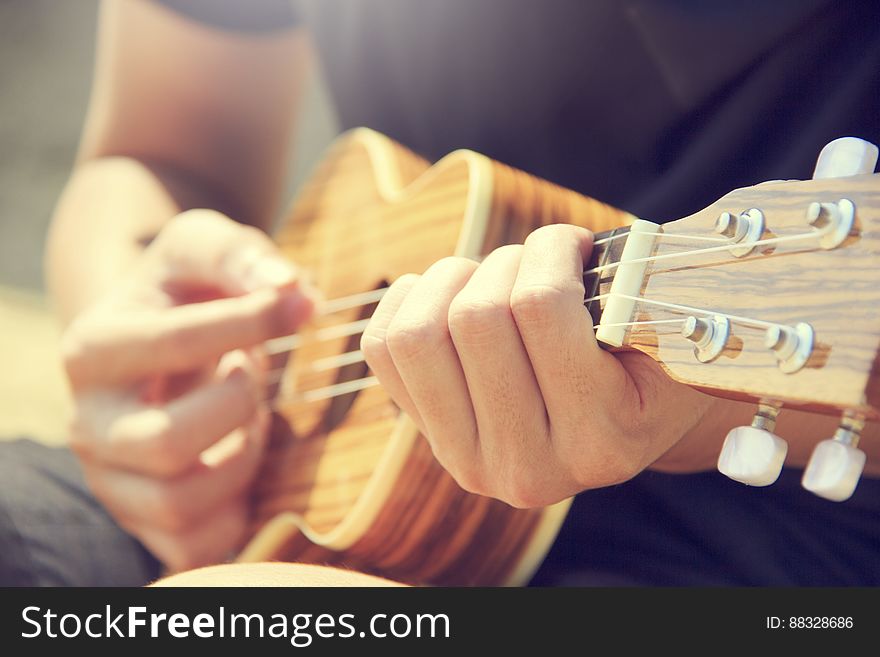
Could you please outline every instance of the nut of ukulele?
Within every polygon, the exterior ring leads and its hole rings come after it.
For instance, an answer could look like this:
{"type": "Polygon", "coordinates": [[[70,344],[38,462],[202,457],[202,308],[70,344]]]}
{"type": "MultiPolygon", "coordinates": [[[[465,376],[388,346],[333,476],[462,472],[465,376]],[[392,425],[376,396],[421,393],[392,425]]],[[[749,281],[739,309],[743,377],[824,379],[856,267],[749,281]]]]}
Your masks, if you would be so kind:
{"type": "Polygon", "coordinates": [[[717,463],[718,471],[736,481],[753,486],[767,486],[773,484],[779,477],[788,449],[787,443],[773,432],[780,405],[774,402],[762,402],[750,426],[737,427],[730,431],[726,437],[717,463]]]}
{"type": "Polygon", "coordinates": [[[821,497],[833,501],[845,501],[851,497],[859,481],[866,462],[866,454],[856,447],[863,422],[857,418],[845,417],[832,439],[824,440],[817,445],[812,454],[802,479],[802,487],[821,497]]]}

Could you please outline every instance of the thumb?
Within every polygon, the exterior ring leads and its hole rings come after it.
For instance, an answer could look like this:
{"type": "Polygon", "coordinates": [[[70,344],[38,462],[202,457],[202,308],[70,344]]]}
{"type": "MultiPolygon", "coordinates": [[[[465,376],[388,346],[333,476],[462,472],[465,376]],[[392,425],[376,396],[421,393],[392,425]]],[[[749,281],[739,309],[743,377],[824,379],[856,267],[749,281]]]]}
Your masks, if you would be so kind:
{"type": "Polygon", "coordinates": [[[283,256],[277,247],[267,235],[258,229],[238,223],[218,212],[210,210],[190,210],[174,217],[165,227],[150,247],[151,255],[164,284],[171,286],[209,288],[225,296],[238,296],[266,288],[282,289],[287,292],[297,288],[306,297],[310,292],[301,283],[301,272],[283,256]]]}

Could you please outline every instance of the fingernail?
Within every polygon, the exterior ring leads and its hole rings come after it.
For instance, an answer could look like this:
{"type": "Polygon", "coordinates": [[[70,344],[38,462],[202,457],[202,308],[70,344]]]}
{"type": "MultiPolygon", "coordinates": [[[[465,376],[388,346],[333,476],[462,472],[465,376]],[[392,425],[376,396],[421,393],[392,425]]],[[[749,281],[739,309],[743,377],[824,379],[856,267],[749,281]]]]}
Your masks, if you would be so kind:
{"type": "Polygon", "coordinates": [[[296,328],[310,317],[314,309],[314,301],[299,288],[283,291],[280,303],[280,313],[285,326],[292,330],[296,328]]]}

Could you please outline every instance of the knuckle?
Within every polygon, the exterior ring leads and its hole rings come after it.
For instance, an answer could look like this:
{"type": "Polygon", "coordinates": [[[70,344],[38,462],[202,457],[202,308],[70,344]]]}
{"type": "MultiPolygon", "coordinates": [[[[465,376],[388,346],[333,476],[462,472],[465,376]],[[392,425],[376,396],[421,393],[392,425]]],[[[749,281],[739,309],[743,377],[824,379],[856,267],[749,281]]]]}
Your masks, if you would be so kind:
{"type": "Polygon", "coordinates": [[[388,291],[389,292],[396,287],[406,287],[410,286],[418,281],[422,277],[418,274],[412,273],[407,273],[398,277],[390,287],[388,291]]]}
{"type": "Polygon", "coordinates": [[[447,469],[450,474],[459,486],[465,491],[471,494],[483,496],[489,496],[489,490],[488,483],[482,469],[478,463],[473,461],[456,461],[455,464],[447,469]]]}
{"type": "Polygon", "coordinates": [[[568,236],[587,231],[584,228],[570,224],[560,223],[555,223],[542,226],[529,233],[525,241],[526,246],[533,243],[550,239],[554,239],[560,236],[568,236]]]}
{"type": "Polygon", "coordinates": [[[529,476],[524,473],[518,473],[516,477],[511,478],[504,487],[503,493],[501,499],[513,507],[520,509],[527,509],[545,506],[548,502],[547,496],[542,486],[539,485],[535,477],[529,476]]]}
{"type": "Polygon", "coordinates": [[[569,229],[567,225],[563,224],[548,224],[539,227],[530,233],[527,237],[526,241],[539,239],[547,236],[559,234],[561,232],[569,229]]]}
{"type": "Polygon", "coordinates": [[[608,449],[599,454],[594,454],[586,463],[582,464],[576,478],[581,488],[591,489],[607,487],[623,483],[635,477],[641,470],[641,461],[626,454],[619,450],[608,449]]]}
{"type": "Polygon", "coordinates": [[[370,367],[386,362],[390,357],[389,351],[385,337],[385,332],[369,325],[360,338],[360,349],[364,356],[365,360],[370,367]]]}
{"type": "Polygon", "coordinates": [[[447,256],[440,259],[427,268],[425,274],[438,274],[438,273],[447,275],[463,271],[472,271],[479,265],[473,260],[458,256],[447,256]]]}
{"type": "Polygon", "coordinates": [[[171,219],[163,230],[161,235],[172,236],[178,231],[184,231],[188,233],[191,230],[198,230],[212,225],[223,224],[229,224],[233,221],[220,212],[212,209],[204,208],[195,208],[180,213],[171,219]]]}
{"type": "Polygon", "coordinates": [[[386,332],[385,341],[389,352],[394,359],[415,360],[426,354],[432,353],[447,339],[448,333],[444,322],[439,322],[428,317],[420,319],[393,320],[386,332]]]}
{"type": "Polygon", "coordinates": [[[508,256],[517,256],[521,254],[524,248],[523,244],[506,244],[494,249],[487,257],[508,256]]]}
{"type": "Polygon", "coordinates": [[[447,319],[450,332],[455,338],[470,340],[483,338],[489,336],[495,335],[499,329],[512,319],[510,308],[486,299],[464,298],[460,296],[454,299],[450,305],[447,319]]]}
{"type": "MultiPolygon", "coordinates": [[[[271,244],[271,240],[267,236],[265,232],[254,226],[247,224],[236,223],[234,220],[231,225],[247,241],[254,241],[269,244],[271,244]]],[[[223,218],[228,222],[233,221],[225,217],[223,218]]]]}
{"type": "MultiPolygon", "coordinates": [[[[372,319],[368,324],[361,337],[360,348],[366,360],[369,365],[387,361],[390,357],[387,339],[388,328],[380,315],[374,314],[372,319]]],[[[404,274],[396,279],[394,283],[390,286],[385,296],[395,295],[399,293],[405,297],[406,291],[422,277],[417,274],[404,274]]]]}
{"type": "Polygon", "coordinates": [[[510,310],[517,324],[540,325],[554,322],[564,307],[574,295],[583,295],[582,291],[567,290],[551,285],[534,284],[523,287],[515,288],[510,297],[510,310]]]}
{"type": "Polygon", "coordinates": [[[224,217],[231,237],[237,242],[247,246],[245,247],[263,255],[277,252],[277,248],[265,232],[254,226],[235,222],[228,218],[224,217]]]}
{"type": "MultiPolygon", "coordinates": [[[[456,448],[455,443],[451,443],[442,435],[432,432],[428,440],[433,454],[438,463],[452,476],[461,487],[471,492],[471,488],[477,487],[480,483],[481,476],[481,465],[478,459],[468,458],[469,454],[463,454],[460,446],[456,448]]],[[[469,438],[467,444],[474,444],[469,438]]]]}

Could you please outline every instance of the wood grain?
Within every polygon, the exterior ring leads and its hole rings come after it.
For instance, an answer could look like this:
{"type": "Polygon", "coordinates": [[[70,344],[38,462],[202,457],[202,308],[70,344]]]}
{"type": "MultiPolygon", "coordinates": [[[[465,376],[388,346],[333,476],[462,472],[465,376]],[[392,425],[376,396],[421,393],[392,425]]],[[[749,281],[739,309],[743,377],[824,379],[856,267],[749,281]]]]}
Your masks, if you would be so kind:
{"type": "MultiPolygon", "coordinates": [[[[342,565],[412,584],[524,584],[542,559],[567,511],[566,503],[548,509],[516,510],[501,502],[463,492],[433,458],[427,443],[378,386],[341,398],[312,403],[285,402],[292,394],[366,376],[366,367],[357,363],[337,371],[310,372],[311,361],[358,349],[359,335],[303,345],[287,364],[279,394],[271,444],[255,493],[254,539],[242,554],[242,560],[281,560],[342,565]]],[[[685,236],[717,237],[712,228],[719,213],[761,208],[768,223],[764,238],[809,233],[805,212],[810,202],[850,198],[857,207],[855,231],[840,247],[826,251],[810,241],[761,247],[740,259],[725,250],[650,263],[639,295],[647,299],[779,324],[809,323],[816,331],[816,348],[806,367],[792,375],[782,372],[763,342],[763,329],[734,322],[732,337],[723,353],[711,363],[698,363],[678,324],[638,325],[628,330],[624,348],[641,350],[661,363],[672,378],[717,395],[749,399],[772,398],[793,406],[830,413],[848,409],[875,420],[880,412],[877,359],[880,352],[880,206],[879,175],[832,180],[778,182],[737,190],[696,214],[665,225],[653,255],[680,254],[718,244],[694,241],[685,236]]],[[[554,222],[578,223],[598,232],[630,224],[633,216],[468,151],[455,152],[433,165],[376,133],[361,129],[341,137],[306,185],[276,239],[287,256],[309,271],[314,283],[329,300],[384,287],[404,273],[421,272],[438,259],[451,255],[479,258],[502,244],[521,242],[537,227],[554,222]]],[[[319,329],[368,317],[373,305],[322,317],[301,332],[305,341],[319,329]]],[[[684,319],[685,314],[639,301],[632,320],[684,319]]],[[[604,274],[594,281],[600,293],[608,293],[613,276],[604,274]]],[[[602,251],[615,258],[624,240],[602,251]]]]}
{"type": "MultiPolygon", "coordinates": [[[[834,202],[846,197],[856,204],[856,227],[848,239],[836,249],[823,250],[814,239],[758,247],[752,254],[738,258],[724,251],[651,263],[641,293],[645,298],[789,325],[804,321],[814,327],[817,346],[805,368],[789,375],[779,370],[774,354],[763,346],[764,330],[734,323],[730,345],[715,362],[703,364],[694,359],[692,345],[678,334],[679,325],[634,326],[630,331],[625,345],[643,351],[659,361],[674,379],[717,395],[745,399],[769,398],[785,401],[786,405],[833,414],[849,409],[876,420],[880,411],[877,383],[877,356],[880,351],[880,174],[830,180],[777,182],[736,190],[700,212],[664,226],[665,236],[655,246],[655,255],[696,250],[707,245],[678,237],[683,235],[716,236],[712,229],[718,214],[760,208],[766,217],[767,229],[764,238],[807,233],[812,230],[805,217],[809,202],[834,202]]],[[[678,313],[640,302],[635,319],[650,320],[683,317],[678,313]]]]}
{"type": "MultiPolygon", "coordinates": [[[[548,510],[516,510],[501,502],[463,492],[434,459],[426,442],[380,388],[371,388],[343,401],[348,411],[341,417],[333,410],[339,399],[308,404],[280,402],[269,452],[255,492],[254,540],[244,553],[244,560],[279,560],[339,564],[409,583],[497,585],[525,583],[542,558],[564,517],[567,503],[548,510]]],[[[310,272],[313,282],[329,300],[384,286],[406,272],[421,272],[438,259],[454,254],[478,258],[504,243],[519,242],[542,223],[575,222],[600,231],[630,222],[630,215],[467,151],[453,153],[433,166],[377,133],[359,130],[340,138],[303,190],[276,239],[286,255],[310,272]]],[[[357,348],[358,335],[306,346],[294,354],[283,379],[280,398],[340,381],[337,372],[308,372],[308,362],[357,348]]],[[[303,332],[304,340],[316,329],[365,317],[370,309],[347,311],[324,317],[303,332]]],[[[359,379],[364,370],[355,368],[345,376],[359,379]]]]}

